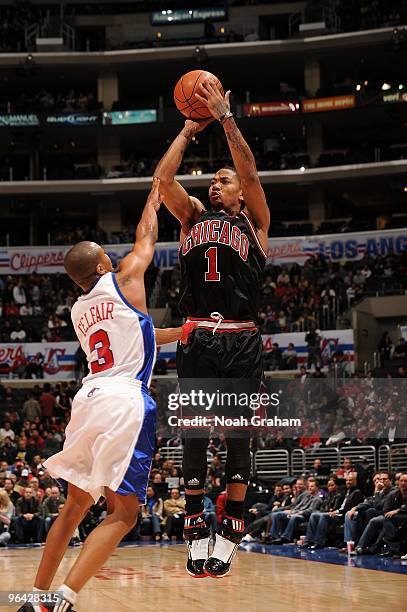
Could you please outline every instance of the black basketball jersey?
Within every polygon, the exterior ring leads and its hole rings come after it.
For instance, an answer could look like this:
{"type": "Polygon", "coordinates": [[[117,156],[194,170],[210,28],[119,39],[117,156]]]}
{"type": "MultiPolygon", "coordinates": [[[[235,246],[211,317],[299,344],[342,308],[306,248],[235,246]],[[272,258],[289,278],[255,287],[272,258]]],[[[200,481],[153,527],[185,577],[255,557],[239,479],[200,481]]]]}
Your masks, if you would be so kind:
{"type": "Polygon", "coordinates": [[[182,276],[181,297],[179,305],[181,314],[185,316],[208,317],[214,312],[219,312],[226,320],[247,321],[256,321],[260,304],[262,278],[266,260],[266,256],[255,233],[255,230],[244,211],[232,217],[223,212],[205,211],[192,227],[180,246],[179,255],[182,276]]]}

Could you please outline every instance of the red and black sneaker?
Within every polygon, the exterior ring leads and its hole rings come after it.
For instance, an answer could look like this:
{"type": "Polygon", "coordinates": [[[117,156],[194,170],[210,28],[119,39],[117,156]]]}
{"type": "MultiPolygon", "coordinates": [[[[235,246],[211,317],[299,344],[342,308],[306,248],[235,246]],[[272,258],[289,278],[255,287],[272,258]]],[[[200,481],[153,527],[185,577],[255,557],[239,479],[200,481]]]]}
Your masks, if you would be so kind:
{"type": "Polygon", "coordinates": [[[198,514],[186,516],[184,526],[184,539],[186,543],[188,555],[186,569],[189,575],[195,578],[204,578],[208,576],[204,568],[204,564],[208,557],[209,553],[210,530],[206,523],[203,512],[198,514]]]}
{"type": "MultiPolygon", "coordinates": [[[[20,607],[17,612],[36,612],[37,609],[41,612],[53,612],[57,606],[60,602],[55,603],[39,603],[34,605],[30,603],[27,603],[20,607]]],[[[62,608],[63,612],[75,612],[71,603],[63,598],[62,602],[63,606],[62,608]]]]}
{"type": "Polygon", "coordinates": [[[229,573],[233,559],[238,549],[242,539],[244,531],[244,520],[231,517],[225,516],[217,530],[215,545],[212,553],[208,558],[204,565],[204,570],[210,577],[217,578],[221,578],[225,576],[229,573]]]}

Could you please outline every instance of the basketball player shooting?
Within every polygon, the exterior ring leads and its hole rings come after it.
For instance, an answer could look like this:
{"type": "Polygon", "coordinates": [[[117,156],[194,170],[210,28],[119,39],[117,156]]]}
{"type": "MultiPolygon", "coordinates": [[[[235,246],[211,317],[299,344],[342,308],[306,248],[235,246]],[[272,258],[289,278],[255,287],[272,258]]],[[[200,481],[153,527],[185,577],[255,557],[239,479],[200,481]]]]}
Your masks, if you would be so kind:
{"type": "Polygon", "coordinates": [[[62,596],[59,602],[50,606],[26,604],[20,608],[20,612],[70,612],[78,592],[107,560],[122,539],[136,523],[140,503],[145,503],[146,490],[155,442],[156,406],[148,391],[156,355],[156,345],[178,340],[187,341],[190,327],[154,331],[152,319],[147,313],[144,274],[152,259],[157,235],[157,211],[160,205],[159,180],[155,178],[136,232],[136,241],[132,250],[121,262],[118,271],[114,273],[111,261],[101,246],[91,242],[81,242],[72,247],[65,256],[65,269],[71,279],[83,289],[84,293],[73,306],[71,315],[74,328],[88,361],[90,372],[74,399],[63,450],[49,458],[44,465],[53,477],[68,481],[67,501],[49,532],[33,589],[48,591],[74,531],[92,506],[102,495],[108,499],[109,514],[88,537],[77,559],[59,590],[62,596]]]}
{"type": "MultiPolygon", "coordinates": [[[[262,379],[262,339],[255,322],[258,314],[262,277],[266,259],[270,215],[264,192],[259,180],[254,157],[236,124],[229,103],[230,91],[223,95],[213,80],[207,79],[199,87],[195,97],[210,111],[212,118],[198,122],[188,120],[159,163],[155,173],[160,179],[160,190],[165,205],[181,223],[181,238],[180,259],[183,287],[180,308],[183,315],[198,325],[187,346],[177,346],[177,368],[180,379],[197,378],[262,379]],[[235,168],[222,168],[217,171],[209,187],[209,205],[208,209],[196,198],[189,195],[175,178],[184,154],[194,135],[214,120],[218,120],[223,127],[235,168]]],[[[208,558],[209,530],[203,515],[204,486],[207,469],[206,453],[208,441],[205,437],[186,437],[183,458],[183,470],[186,490],[186,514],[184,534],[188,551],[187,572],[197,578],[209,576],[219,578],[227,574],[242,537],[244,503],[250,471],[249,438],[235,437],[227,434],[227,454],[226,467],[227,491],[226,516],[219,527],[213,552],[208,558]]]]}

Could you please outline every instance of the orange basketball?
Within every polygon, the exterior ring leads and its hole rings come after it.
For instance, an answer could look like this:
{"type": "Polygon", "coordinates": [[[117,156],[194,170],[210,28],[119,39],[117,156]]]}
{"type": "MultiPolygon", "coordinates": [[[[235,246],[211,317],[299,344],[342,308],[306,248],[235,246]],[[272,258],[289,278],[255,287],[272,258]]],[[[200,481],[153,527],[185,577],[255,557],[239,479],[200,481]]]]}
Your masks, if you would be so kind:
{"type": "Polygon", "coordinates": [[[198,87],[202,82],[210,78],[214,81],[222,94],[224,93],[222,85],[217,77],[208,71],[200,70],[193,70],[183,75],[177,83],[174,89],[174,100],[178,109],[183,115],[189,119],[195,120],[206,119],[212,116],[209,111],[195,95],[198,87]]]}

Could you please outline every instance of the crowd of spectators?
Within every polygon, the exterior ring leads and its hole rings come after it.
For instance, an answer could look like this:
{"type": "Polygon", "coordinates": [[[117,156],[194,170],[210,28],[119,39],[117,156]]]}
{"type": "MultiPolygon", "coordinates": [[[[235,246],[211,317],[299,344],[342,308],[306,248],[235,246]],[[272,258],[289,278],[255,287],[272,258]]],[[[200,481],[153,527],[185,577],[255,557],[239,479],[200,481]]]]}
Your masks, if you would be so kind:
{"type": "Polygon", "coordinates": [[[406,270],[407,260],[405,253],[399,256],[393,255],[373,258],[368,255],[356,262],[334,263],[321,256],[310,257],[302,267],[294,265],[290,268],[282,266],[272,266],[266,268],[263,284],[263,299],[259,315],[263,332],[272,334],[284,332],[308,331],[318,329],[333,329],[336,325],[336,318],[364,296],[376,293],[396,293],[402,291],[404,284],[398,285],[398,270],[406,270]]]}
{"type": "MultiPolygon", "coordinates": [[[[15,276],[0,276],[0,342],[15,342],[19,343],[30,342],[55,342],[76,340],[70,316],[72,306],[80,294],[79,288],[64,274],[38,275],[34,274],[15,276]]],[[[158,269],[151,265],[145,276],[148,296],[154,285],[158,269]]],[[[27,373],[26,366],[30,370],[35,366],[31,363],[19,363],[16,374],[22,377],[27,373]]]]}
{"type": "MultiPolygon", "coordinates": [[[[319,449],[338,447],[344,451],[342,465],[334,467],[316,455],[310,468],[298,479],[288,476],[276,484],[273,495],[257,494],[271,483],[254,474],[250,489],[257,495],[255,504],[250,494],[246,514],[246,541],[258,540],[273,544],[293,543],[302,535],[301,547],[320,548],[331,544],[343,550],[348,542],[356,543],[356,554],[382,553],[398,557],[406,551],[407,499],[407,475],[404,471],[407,433],[407,414],[403,401],[405,379],[375,379],[370,372],[366,377],[358,373],[337,388],[335,401],[328,397],[326,382],[321,376],[317,389],[306,371],[289,383],[286,396],[296,405],[296,416],[302,420],[302,426],[292,429],[275,427],[256,431],[252,438],[252,451],[301,449],[311,454],[319,449]],[[377,448],[383,444],[390,446],[395,474],[382,470],[374,475],[372,465],[364,459],[362,447],[373,446],[377,448]],[[361,447],[361,456],[352,459],[346,455],[347,448],[361,447]]],[[[46,459],[61,449],[73,399],[78,387],[75,382],[37,385],[29,391],[0,387],[0,546],[16,543],[42,542],[65,502],[65,492],[50,477],[43,464],[46,459]]],[[[141,509],[138,525],[126,538],[159,540],[181,539],[185,507],[182,470],[160,450],[163,446],[177,450],[182,442],[178,433],[157,437],[146,503],[141,509]]],[[[214,533],[223,516],[226,497],[223,453],[228,449],[224,433],[214,433],[208,444],[208,465],[206,485],[205,515],[214,533]]],[[[74,536],[72,544],[79,544],[106,515],[106,501],[102,498],[91,509],[74,536]]],[[[156,395],[160,381],[156,381],[151,392],[156,395]]]]}
{"type": "MultiPolygon", "coordinates": [[[[405,254],[372,258],[367,255],[361,260],[355,262],[337,263],[330,262],[321,256],[312,257],[302,266],[268,266],[265,271],[262,289],[262,298],[258,321],[262,333],[275,334],[300,331],[313,332],[323,329],[335,329],[337,317],[363,297],[369,295],[398,294],[406,289],[407,258],[405,254]]],[[[65,274],[0,276],[0,342],[55,342],[63,340],[76,340],[70,318],[70,311],[79,294],[79,290],[65,274]]],[[[157,307],[169,307],[172,312],[173,324],[179,322],[178,302],[182,283],[178,264],[173,269],[164,271],[161,277],[161,293],[156,302],[157,307]]],[[[297,363],[294,345],[290,347],[282,354],[277,344],[267,359],[270,369],[284,369],[288,363],[292,365],[297,363]]],[[[73,229],[69,237],[73,242],[86,238],[103,242],[103,232],[97,228],[92,232],[73,229]]],[[[152,266],[146,276],[147,289],[149,296],[156,282],[158,269],[152,266]]],[[[116,235],[118,241],[122,238],[129,239],[132,235],[132,229],[128,228],[126,236],[116,235]]],[[[60,241],[65,242],[64,233],[61,229],[60,241]]]]}
{"type": "MultiPolygon", "coordinates": [[[[326,486],[322,486],[317,477],[310,475],[306,478],[285,479],[275,485],[273,493],[267,503],[256,503],[249,510],[249,523],[246,527],[245,542],[260,541],[269,544],[276,545],[297,543],[301,549],[321,549],[328,545],[335,546],[342,552],[356,555],[377,554],[381,556],[407,559],[407,473],[403,471],[398,472],[393,476],[385,470],[373,474],[358,472],[349,459],[345,459],[348,465],[346,470],[340,470],[342,474],[331,472],[327,478],[326,486]]],[[[317,459],[312,473],[318,473],[321,469],[317,459]]]]}

